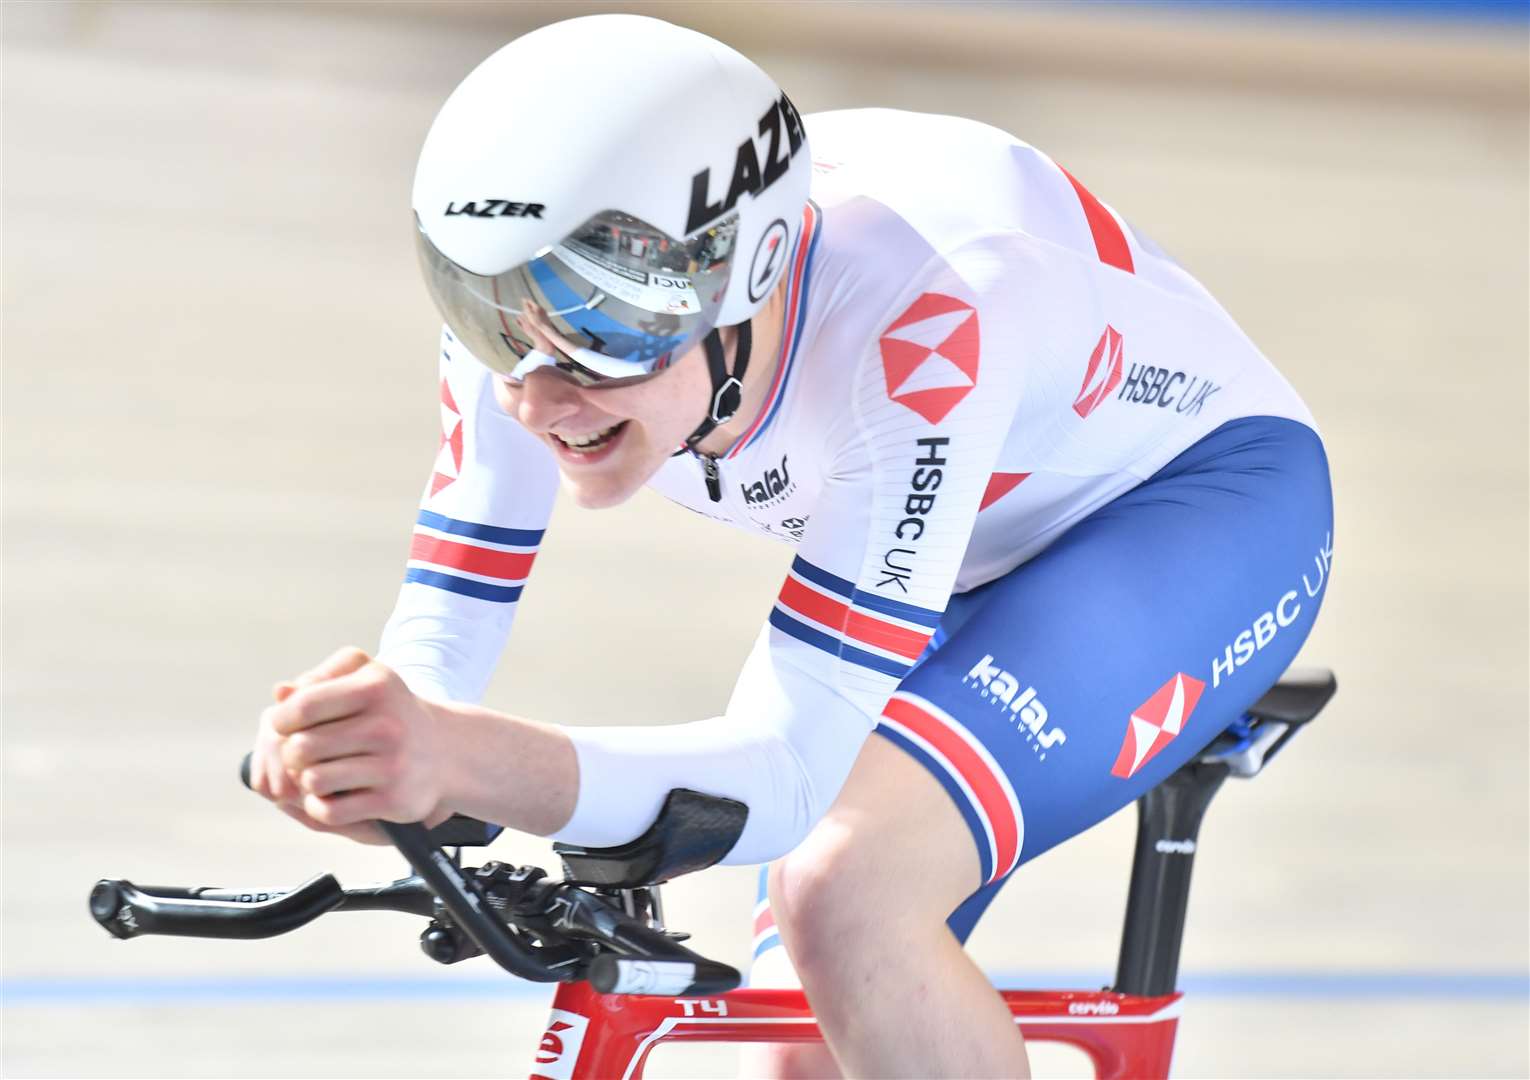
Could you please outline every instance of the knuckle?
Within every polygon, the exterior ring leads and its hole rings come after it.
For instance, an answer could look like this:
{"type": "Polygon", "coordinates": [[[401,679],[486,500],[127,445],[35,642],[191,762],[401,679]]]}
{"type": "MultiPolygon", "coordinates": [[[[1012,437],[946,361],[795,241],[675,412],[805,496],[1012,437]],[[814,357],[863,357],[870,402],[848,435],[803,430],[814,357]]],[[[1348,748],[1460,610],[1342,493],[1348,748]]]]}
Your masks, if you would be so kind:
{"type": "Polygon", "coordinates": [[[315,758],[315,750],[313,737],[305,732],[301,732],[288,737],[282,745],[280,756],[284,765],[291,769],[299,769],[313,762],[315,758]]]}
{"type": "Polygon", "coordinates": [[[348,666],[355,666],[365,664],[371,659],[363,649],[352,645],[343,647],[338,651],[333,659],[337,665],[348,666]]]}
{"type": "Polygon", "coordinates": [[[320,824],[331,825],[336,824],[334,809],[326,799],[313,795],[309,795],[303,800],[302,809],[309,817],[320,824]]]}
{"type": "Polygon", "coordinates": [[[359,674],[360,683],[370,691],[379,691],[385,689],[390,685],[392,674],[391,670],[384,665],[370,660],[359,674]]]}

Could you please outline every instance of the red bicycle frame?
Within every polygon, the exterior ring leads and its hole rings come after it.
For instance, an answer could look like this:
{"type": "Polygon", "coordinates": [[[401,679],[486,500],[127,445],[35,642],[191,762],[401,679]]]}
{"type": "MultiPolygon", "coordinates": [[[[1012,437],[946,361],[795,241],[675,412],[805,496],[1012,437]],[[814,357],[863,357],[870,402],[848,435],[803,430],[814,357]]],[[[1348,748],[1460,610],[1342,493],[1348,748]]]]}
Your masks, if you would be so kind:
{"type": "MultiPolygon", "coordinates": [[[[641,1080],[650,1051],[662,1042],[815,1042],[823,1038],[801,990],[745,989],[710,998],[678,998],[598,994],[585,982],[559,984],[548,1025],[535,1055],[532,1080],[641,1080]]],[[[1088,1055],[1099,1078],[1160,1077],[1168,1075],[1180,1009],[1180,992],[1150,998],[1106,991],[1001,991],[1027,1041],[1067,1043],[1088,1055]]]]}

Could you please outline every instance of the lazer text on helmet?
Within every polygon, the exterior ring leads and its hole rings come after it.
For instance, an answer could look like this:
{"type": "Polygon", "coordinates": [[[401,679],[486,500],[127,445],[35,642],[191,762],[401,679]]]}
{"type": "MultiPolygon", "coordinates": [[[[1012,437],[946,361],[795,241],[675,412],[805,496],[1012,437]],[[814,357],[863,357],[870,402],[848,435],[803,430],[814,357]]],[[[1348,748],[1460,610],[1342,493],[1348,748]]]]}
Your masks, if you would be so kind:
{"type": "Polygon", "coordinates": [[[726,196],[719,202],[708,201],[711,190],[711,170],[708,166],[693,176],[686,230],[687,235],[732,209],[744,194],[757,195],[770,187],[788,171],[791,159],[805,145],[805,136],[800,115],[784,93],[762,116],[757,125],[761,148],[757,153],[756,135],[752,134],[739,144],[726,196]],[[784,130],[786,145],[781,144],[784,130]]]}
{"type": "Polygon", "coordinates": [[[459,207],[456,203],[449,202],[444,216],[466,215],[483,218],[494,217],[527,217],[541,219],[545,205],[540,203],[529,203],[498,199],[464,201],[459,207]]]}

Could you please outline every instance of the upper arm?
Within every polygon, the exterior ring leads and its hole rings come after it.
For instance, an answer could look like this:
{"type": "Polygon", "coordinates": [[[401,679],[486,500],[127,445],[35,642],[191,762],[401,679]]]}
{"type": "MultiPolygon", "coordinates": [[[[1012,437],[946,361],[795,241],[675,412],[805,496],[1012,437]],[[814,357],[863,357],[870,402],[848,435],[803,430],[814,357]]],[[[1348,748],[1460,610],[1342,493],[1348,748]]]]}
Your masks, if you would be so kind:
{"type": "Polygon", "coordinates": [[[416,515],[403,586],[383,634],[380,657],[399,670],[412,687],[431,696],[473,701],[482,695],[503,646],[545,529],[557,490],[557,468],[545,446],[501,410],[493,396],[489,373],[443,328],[439,384],[442,430],[432,469],[416,515]]]}

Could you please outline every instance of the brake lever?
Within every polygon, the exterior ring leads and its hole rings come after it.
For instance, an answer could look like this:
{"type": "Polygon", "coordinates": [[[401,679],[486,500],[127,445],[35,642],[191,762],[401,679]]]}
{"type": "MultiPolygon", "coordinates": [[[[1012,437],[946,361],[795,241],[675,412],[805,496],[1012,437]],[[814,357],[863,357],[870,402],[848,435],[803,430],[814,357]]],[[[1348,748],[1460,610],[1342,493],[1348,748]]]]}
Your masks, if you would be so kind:
{"type": "Polygon", "coordinates": [[[420,823],[401,824],[379,820],[378,824],[415,871],[438,897],[456,925],[474,941],[480,949],[506,971],[532,981],[545,982],[566,981],[572,977],[572,972],[550,970],[490,911],[486,896],[477,882],[463,876],[460,870],[444,852],[430,842],[427,829],[420,823]]]}

